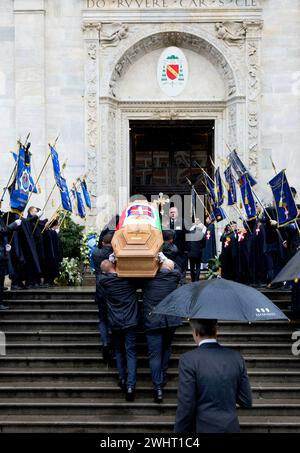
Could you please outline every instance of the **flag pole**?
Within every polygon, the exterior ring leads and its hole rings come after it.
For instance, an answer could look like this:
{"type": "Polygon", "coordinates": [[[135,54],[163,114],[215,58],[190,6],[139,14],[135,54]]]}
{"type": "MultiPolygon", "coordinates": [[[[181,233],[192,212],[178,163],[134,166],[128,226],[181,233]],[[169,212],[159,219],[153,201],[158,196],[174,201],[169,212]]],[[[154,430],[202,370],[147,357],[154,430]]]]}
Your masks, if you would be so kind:
{"type": "Polygon", "coordinates": [[[210,214],[204,203],[199,195],[191,181],[190,181],[188,177],[186,177],[186,179],[188,183],[192,188],[195,191],[196,195],[204,209],[207,215],[210,216],[210,214]]]}

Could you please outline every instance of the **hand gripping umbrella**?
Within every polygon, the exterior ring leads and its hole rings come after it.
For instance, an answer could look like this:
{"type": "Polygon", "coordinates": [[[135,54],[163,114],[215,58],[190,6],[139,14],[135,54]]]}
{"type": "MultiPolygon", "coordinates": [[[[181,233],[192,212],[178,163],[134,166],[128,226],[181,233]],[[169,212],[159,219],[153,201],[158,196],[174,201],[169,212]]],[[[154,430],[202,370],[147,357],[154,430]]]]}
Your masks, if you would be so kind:
{"type": "Polygon", "coordinates": [[[218,278],[201,282],[197,282],[184,285],[174,291],[161,301],[155,309],[154,313],[193,319],[216,319],[226,321],[253,322],[261,321],[288,320],[284,313],[264,295],[253,288],[227,280],[218,278]]]}

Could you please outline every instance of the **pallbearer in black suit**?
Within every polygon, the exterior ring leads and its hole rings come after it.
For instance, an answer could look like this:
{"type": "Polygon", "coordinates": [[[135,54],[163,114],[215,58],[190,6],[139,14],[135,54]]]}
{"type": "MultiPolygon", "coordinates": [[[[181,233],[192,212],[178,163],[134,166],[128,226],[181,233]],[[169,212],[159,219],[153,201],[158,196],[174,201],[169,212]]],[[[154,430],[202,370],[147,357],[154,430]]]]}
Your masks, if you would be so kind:
{"type": "Polygon", "coordinates": [[[143,289],[143,326],[146,333],[147,342],[148,346],[149,362],[154,390],[154,398],[157,403],[163,402],[163,388],[166,378],[166,374],[171,354],[171,344],[176,328],[181,325],[181,318],[163,315],[153,314],[154,308],[168,295],[177,288],[181,277],[180,271],[174,269],[174,262],[166,258],[161,265],[160,269],[155,277],[147,281],[143,289]]]}
{"type": "Polygon", "coordinates": [[[245,362],[239,352],[220,346],[216,339],[217,335],[216,320],[192,320],[193,338],[198,347],[193,350],[182,355],[180,359],[179,368],[178,403],[175,426],[175,432],[180,433],[238,433],[240,429],[237,415],[236,404],[248,409],[252,404],[252,397],[245,362]]]}

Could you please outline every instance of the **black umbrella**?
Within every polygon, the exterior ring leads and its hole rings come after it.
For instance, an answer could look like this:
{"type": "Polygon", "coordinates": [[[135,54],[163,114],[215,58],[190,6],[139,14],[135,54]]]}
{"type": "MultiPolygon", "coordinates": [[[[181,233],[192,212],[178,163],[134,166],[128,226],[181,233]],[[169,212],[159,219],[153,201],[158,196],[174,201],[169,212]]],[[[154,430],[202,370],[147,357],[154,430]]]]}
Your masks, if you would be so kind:
{"type": "Polygon", "coordinates": [[[271,320],[288,320],[284,313],[265,296],[260,292],[250,287],[224,279],[217,278],[212,280],[187,284],[182,286],[174,291],[159,303],[153,313],[174,316],[178,316],[191,319],[215,319],[227,321],[253,322],[271,320]]]}
{"type": "Polygon", "coordinates": [[[300,279],[300,249],[289,261],[286,265],[279,273],[272,282],[272,284],[287,281],[291,281],[296,279],[300,279]]]}

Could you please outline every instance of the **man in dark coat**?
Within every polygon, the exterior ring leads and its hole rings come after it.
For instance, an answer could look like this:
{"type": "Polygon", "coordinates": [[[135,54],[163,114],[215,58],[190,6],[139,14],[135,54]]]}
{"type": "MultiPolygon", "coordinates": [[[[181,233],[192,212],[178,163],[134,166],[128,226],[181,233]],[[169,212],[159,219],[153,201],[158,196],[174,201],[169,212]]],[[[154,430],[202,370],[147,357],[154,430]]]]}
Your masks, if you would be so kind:
{"type": "Polygon", "coordinates": [[[61,243],[58,232],[59,226],[58,219],[55,219],[44,231],[42,235],[44,244],[44,249],[46,258],[45,262],[44,273],[44,286],[49,287],[54,286],[54,281],[59,275],[59,265],[62,260],[63,256],[61,243]]]}
{"type": "Polygon", "coordinates": [[[116,361],[119,374],[119,386],[126,391],[126,401],[134,401],[135,394],[137,361],[136,348],[136,330],[138,323],[138,310],[136,290],[133,279],[118,278],[114,264],[108,260],[104,260],[101,265],[102,274],[98,277],[96,288],[96,302],[103,297],[107,300],[108,321],[112,334],[115,349],[116,361]],[[126,367],[128,375],[126,379],[126,367]]]}
{"type": "Polygon", "coordinates": [[[252,397],[245,362],[239,352],[220,346],[216,339],[217,335],[216,320],[192,320],[193,338],[198,347],[193,350],[182,355],[180,359],[179,367],[178,402],[176,416],[175,433],[238,433],[240,429],[237,415],[236,404],[248,409],[252,404],[252,397]]]}
{"type": "Polygon", "coordinates": [[[236,223],[232,223],[227,225],[221,238],[222,243],[221,264],[221,273],[222,277],[228,280],[237,281],[238,263],[238,240],[237,227],[236,223]]]}
{"type": "Polygon", "coordinates": [[[179,218],[178,210],[175,206],[169,209],[169,228],[174,231],[174,243],[177,247],[179,253],[176,259],[176,263],[180,268],[182,272],[182,282],[184,282],[187,268],[188,266],[188,253],[187,249],[186,238],[187,230],[184,223],[184,219],[179,218]]]}
{"type": "Polygon", "coordinates": [[[104,236],[102,241],[101,248],[97,247],[93,250],[92,255],[93,262],[95,267],[95,271],[96,279],[101,273],[101,263],[105,260],[109,259],[109,256],[113,253],[113,249],[111,245],[111,242],[113,237],[113,233],[111,232],[109,233],[108,233],[104,236]]]}
{"type": "Polygon", "coordinates": [[[0,310],[5,310],[9,308],[3,304],[3,298],[4,284],[5,276],[7,273],[8,255],[11,249],[11,247],[8,241],[8,233],[16,230],[21,224],[21,220],[19,219],[10,224],[6,226],[2,216],[0,216],[0,310]]]}
{"type": "Polygon", "coordinates": [[[32,206],[28,208],[27,220],[30,224],[34,241],[35,242],[36,250],[39,260],[41,270],[40,274],[32,275],[30,278],[32,279],[27,286],[31,286],[34,288],[44,286],[41,282],[41,277],[44,277],[45,273],[46,258],[42,231],[43,231],[47,223],[47,219],[41,220],[43,213],[39,208],[32,206]]]}
{"type": "Polygon", "coordinates": [[[163,254],[169,259],[175,262],[176,262],[177,259],[179,254],[179,251],[177,247],[174,243],[175,233],[173,230],[164,230],[163,233],[163,238],[164,242],[162,250],[163,254]]]}
{"type": "Polygon", "coordinates": [[[202,258],[202,251],[204,244],[203,238],[206,232],[206,227],[197,218],[195,224],[191,228],[187,236],[187,244],[188,256],[190,264],[191,280],[192,282],[199,281],[200,275],[201,266],[202,258]]]}
{"type": "Polygon", "coordinates": [[[154,401],[160,404],[163,400],[163,391],[162,389],[166,379],[166,374],[171,353],[171,344],[176,328],[181,325],[181,319],[177,317],[153,314],[154,308],[168,295],[177,288],[181,277],[179,270],[174,269],[174,262],[168,259],[161,264],[161,268],[153,279],[148,280],[143,289],[143,326],[146,333],[148,348],[149,362],[154,390],[154,401]]]}

